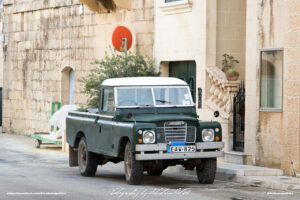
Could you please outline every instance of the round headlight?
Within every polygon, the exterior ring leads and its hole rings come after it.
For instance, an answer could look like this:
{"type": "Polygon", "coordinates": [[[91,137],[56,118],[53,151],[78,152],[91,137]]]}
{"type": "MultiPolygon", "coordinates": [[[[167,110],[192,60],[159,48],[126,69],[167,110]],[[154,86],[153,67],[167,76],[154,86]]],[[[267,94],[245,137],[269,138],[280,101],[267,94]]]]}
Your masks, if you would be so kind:
{"type": "Polygon", "coordinates": [[[143,142],[146,143],[154,143],[155,141],[155,133],[156,132],[152,131],[146,130],[148,131],[144,131],[143,134],[143,142]]]}
{"type": "Polygon", "coordinates": [[[212,129],[203,129],[202,132],[202,140],[205,142],[210,142],[214,141],[214,130],[212,129]]]}

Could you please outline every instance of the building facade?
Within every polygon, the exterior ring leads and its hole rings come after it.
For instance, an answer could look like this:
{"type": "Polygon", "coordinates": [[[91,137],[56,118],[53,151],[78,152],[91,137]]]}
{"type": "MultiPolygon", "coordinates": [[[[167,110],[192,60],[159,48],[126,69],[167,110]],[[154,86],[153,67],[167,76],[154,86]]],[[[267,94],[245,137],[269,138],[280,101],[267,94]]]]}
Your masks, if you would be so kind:
{"type": "Polygon", "coordinates": [[[117,25],[124,25],[130,28],[134,36],[133,49],[139,48],[143,54],[152,57],[153,47],[153,1],[133,1],[131,10],[115,7],[113,12],[103,6],[98,8],[97,12],[91,11],[80,2],[75,0],[55,1],[3,0],[4,14],[4,25],[3,29],[5,38],[3,52],[4,89],[3,94],[3,127],[4,131],[28,133],[49,130],[49,117],[51,113],[51,106],[53,102],[59,102],[67,104],[85,105],[87,98],[82,92],[80,78],[87,75],[92,67],[91,62],[102,57],[111,44],[111,36],[114,29],[117,25]]]}
{"type": "Polygon", "coordinates": [[[205,120],[210,120],[214,110],[221,110],[220,120],[222,124],[225,144],[225,161],[238,163],[280,168],[290,175],[300,172],[300,135],[299,124],[300,114],[299,110],[300,78],[298,53],[299,41],[298,36],[300,27],[299,20],[300,2],[296,1],[262,0],[201,0],[197,1],[185,0],[157,0],[155,6],[155,35],[154,56],[163,76],[175,76],[186,80],[190,85],[193,92],[200,119],[205,120]],[[232,55],[240,61],[235,67],[240,73],[239,82],[230,82],[224,80],[224,75],[221,71],[222,57],[224,53],[232,55]],[[236,102],[245,99],[245,109],[241,112],[234,109],[233,98],[239,90],[238,97],[234,97],[236,102]]]}
{"type": "Polygon", "coordinates": [[[261,1],[247,1],[247,23],[246,46],[246,91],[245,152],[248,158],[248,163],[265,166],[284,169],[285,173],[292,175],[300,172],[300,132],[299,128],[300,112],[300,62],[299,58],[300,48],[299,34],[300,26],[299,22],[300,18],[300,2],[290,0],[286,1],[270,0],[263,0],[261,1]]]}
{"type": "Polygon", "coordinates": [[[102,0],[60,1],[23,1],[3,0],[4,13],[3,30],[5,38],[3,45],[3,83],[4,87],[3,126],[6,131],[24,132],[45,131],[51,111],[51,103],[57,101],[67,104],[72,103],[83,106],[86,102],[86,96],[82,94],[79,79],[87,74],[92,67],[90,63],[96,59],[100,59],[111,44],[111,35],[116,25],[124,25],[130,28],[134,35],[133,49],[139,49],[143,54],[154,58],[157,69],[161,71],[163,76],[169,76],[181,78],[189,84],[201,120],[211,120],[215,110],[220,110],[220,118],[216,119],[222,123],[225,146],[225,161],[238,163],[264,166],[284,169],[285,173],[291,175],[300,172],[300,101],[299,40],[300,26],[299,22],[300,2],[292,0],[168,0],[116,0],[106,1],[102,0]],[[230,54],[240,62],[234,66],[240,74],[238,81],[227,81],[225,74],[221,70],[223,54],[230,54]]]}
{"type": "Polygon", "coordinates": [[[221,112],[221,120],[223,127],[225,145],[228,152],[232,148],[230,142],[230,131],[232,127],[230,119],[232,118],[231,108],[226,108],[228,104],[232,104],[232,92],[236,90],[238,82],[227,84],[225,77],[218,77],[218,73],[223,73],[217,68],[212,68],[221,65],[222,55],[226,53],[235,56],[240,62],[236,66],[240,73],[240,80],[244,80],[245,52],[246,14],[246,1],[242,0],[229,1],[215,0],[200,0],[196,1],[182,0],[173,1],[157,0],[155,7],[155,41],[154,56],[163,76],[173,76],[184,79],[190,84],[193,95],[198,111],[199,116],[201,120],[211,120],[213,115],[213,111],[218,110],[221,112]],[[209,72],[213,76],[211,80],[209,78],[209,72]],[[221,98],[224,103],[218,104],[221,98]],[[215,98],[213,93],[217,92],[215,98]]]}

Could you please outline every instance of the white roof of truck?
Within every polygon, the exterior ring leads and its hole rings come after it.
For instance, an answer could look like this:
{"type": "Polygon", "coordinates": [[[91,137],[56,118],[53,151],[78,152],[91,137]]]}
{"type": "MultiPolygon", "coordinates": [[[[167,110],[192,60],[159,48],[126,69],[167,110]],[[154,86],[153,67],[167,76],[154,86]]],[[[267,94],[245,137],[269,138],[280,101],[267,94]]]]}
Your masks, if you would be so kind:
{"type": "Polygon", "coordinates": [[[185,86],[188,84],[182,80],[177,78],[165,77],[129,77],[127,78],[114,78],[103,81],[102,86],[165,86],[174,85],[181,86],[185,86]]]}

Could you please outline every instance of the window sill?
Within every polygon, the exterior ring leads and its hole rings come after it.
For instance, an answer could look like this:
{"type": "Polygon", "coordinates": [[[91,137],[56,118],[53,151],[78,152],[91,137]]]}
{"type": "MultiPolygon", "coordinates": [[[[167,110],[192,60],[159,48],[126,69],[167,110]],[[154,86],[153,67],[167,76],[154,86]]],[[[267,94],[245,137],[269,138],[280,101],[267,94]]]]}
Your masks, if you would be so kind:
{"type": "Polygon", "coordinates": [[[263,112],[269,112],[272,113],[270,112],[277,113],[281,113],[284,111],[282,109],[276,108],[260,108],[260,110],[258,111],[263,112]]]}
{"type": "Polygon", "coordinates": [[[181,13],[191,12],[192,10],[192,4],[191,0],[181,0],[183,1],[178,1],[166,3],[164,2],[159,6],[163,14],[168,15],[176,14],[181,13]]]}

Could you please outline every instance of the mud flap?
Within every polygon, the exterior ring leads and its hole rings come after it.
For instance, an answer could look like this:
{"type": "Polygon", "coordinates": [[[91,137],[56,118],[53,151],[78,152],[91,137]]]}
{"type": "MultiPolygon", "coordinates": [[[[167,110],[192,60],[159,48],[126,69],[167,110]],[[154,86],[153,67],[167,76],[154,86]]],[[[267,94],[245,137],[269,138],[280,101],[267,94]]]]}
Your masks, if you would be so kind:
{"type": "Polygon", "coordinates": [[[74,167],[78,166],[78,155],[77,157],[78,151],[75,151],[69,144],[69,165],[70,167],[74,167]]]}

